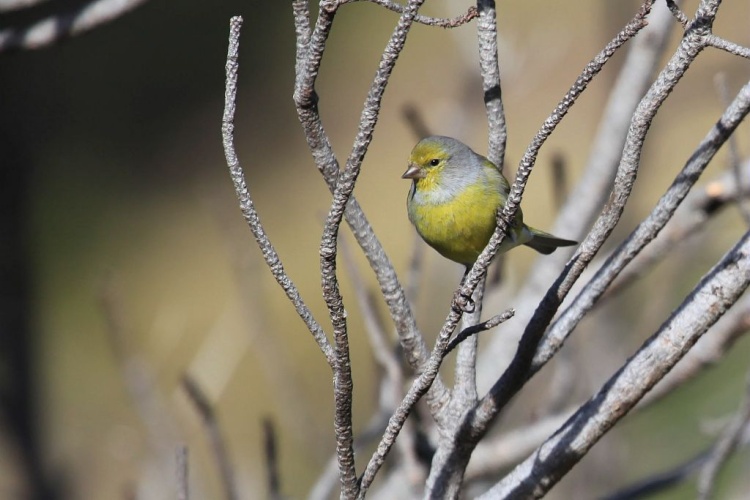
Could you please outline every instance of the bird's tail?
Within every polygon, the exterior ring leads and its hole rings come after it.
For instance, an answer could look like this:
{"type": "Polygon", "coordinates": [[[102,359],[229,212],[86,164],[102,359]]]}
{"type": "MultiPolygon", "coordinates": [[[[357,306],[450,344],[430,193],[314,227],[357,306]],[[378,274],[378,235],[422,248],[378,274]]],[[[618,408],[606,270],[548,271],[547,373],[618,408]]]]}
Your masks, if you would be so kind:
{"type": "Polygon", "coordinates": [[[525,245],[530,247],[538,252],[546,255],[554,252],[556,248],[561,247],[578,245],[578,242],[560,238],[550,234],[534,228],[528,227],[528,229],[532,236],[530,240],[524,243],[525,245]]]}

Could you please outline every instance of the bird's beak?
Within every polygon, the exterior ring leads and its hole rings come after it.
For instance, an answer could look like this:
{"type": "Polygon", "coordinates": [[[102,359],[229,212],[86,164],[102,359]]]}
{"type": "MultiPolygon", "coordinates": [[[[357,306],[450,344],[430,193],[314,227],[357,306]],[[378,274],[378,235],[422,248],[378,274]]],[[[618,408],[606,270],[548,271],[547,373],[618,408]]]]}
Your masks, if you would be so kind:
{"type": "Polygon", "coordinates": [[[403,179],[415,179],[424,178],[426,175],[423,169],[421,169],[417,164],[410,163],[407,169],[402,176],[403,179]]]}

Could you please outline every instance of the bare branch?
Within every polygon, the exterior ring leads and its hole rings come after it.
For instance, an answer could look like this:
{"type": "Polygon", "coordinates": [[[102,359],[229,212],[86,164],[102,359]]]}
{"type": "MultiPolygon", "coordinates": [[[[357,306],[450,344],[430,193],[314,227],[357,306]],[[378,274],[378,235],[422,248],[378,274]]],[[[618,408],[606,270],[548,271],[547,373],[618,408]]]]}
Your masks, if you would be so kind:
{"type": "Polygon", "coordinates": [[[333,350],[324,332],[302,299],[295,285],[286,272],[276,251],[264,230],[246,184],[245,177],[234,147],[234,117],[236,106],[237,80],[240,30],[242,23],[242,18],[238,16],[230,19],[230,32],[226,71],[225,104],[222,125],[223,146],[227,163],[244,218],[253,234],[267,264],[277,282],[281,287],[310,331],[330,366],[334,366],[334,355],[333,350]]]}
{"type": "Polygon", "coordinates": [[[688,351],[695,343],[724,313],[742,294],[750,283],[750,232],[747,232],[739,241],[703,279],[663,325],[615,375],[555,433],[510,474],[485,494],[483,498],[540,498],[565,475],[612,426],[627,414],[630,410],[688,351]]]}
{"type": "Polygon", "coordinates": [[[0,31],[0,52],[12,49],[37,49],[45,47],[66,38],[82,34],[114,20],[144,3],[148,0],[94,0],[68,13],[54,15],[25,28],[19,29],[11,28],[0,31]]]}
{"type": "Polygon", "coordinates": [[[49,0],[0,0],[0,13],[4,12],[8,12],[30,8],[48,1],[49,0]]]}

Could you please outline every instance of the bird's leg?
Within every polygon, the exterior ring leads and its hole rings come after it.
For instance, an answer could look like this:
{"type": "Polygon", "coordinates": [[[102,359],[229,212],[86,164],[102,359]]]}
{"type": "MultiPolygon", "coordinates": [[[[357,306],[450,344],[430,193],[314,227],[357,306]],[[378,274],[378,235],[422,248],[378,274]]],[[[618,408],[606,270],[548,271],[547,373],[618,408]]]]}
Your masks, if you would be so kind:
{"type": "Polygon", "coordinates": [[[463,286],[465,282],[471,267],[467,265],[463,275],[458,289],[454,297],[454,301],[458,308],[462,311],[466,313],[472,313],[475,309],[475,304],[471,296],[471,294],[467,295],[463,294],[463,286]]]}

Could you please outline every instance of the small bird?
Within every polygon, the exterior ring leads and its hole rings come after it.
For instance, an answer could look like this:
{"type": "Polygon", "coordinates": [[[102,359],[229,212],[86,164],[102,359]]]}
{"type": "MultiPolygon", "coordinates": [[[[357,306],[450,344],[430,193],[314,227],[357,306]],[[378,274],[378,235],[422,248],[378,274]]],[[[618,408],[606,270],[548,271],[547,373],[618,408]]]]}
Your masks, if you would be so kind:
{"type": "MultiPolygon", "coordinates": [[[[406,172],[401,177],[413,180],[407,199],[408,217],[424,241],[446,258],[469,267],[474,263],[489,241],[495,229],[497,211],[506,203],[510,190],[510,184],[494,164],[458,140],[443,136],[431,136],[421,140],[412,150],[406,172]]],[[[543,254],[550,254],[558,247],[577,245],[575,241],[559,238],[524,224],[520,207],[514,221],[498,252],[503,253],[519,245],[526,245],[543,254]]]]}

